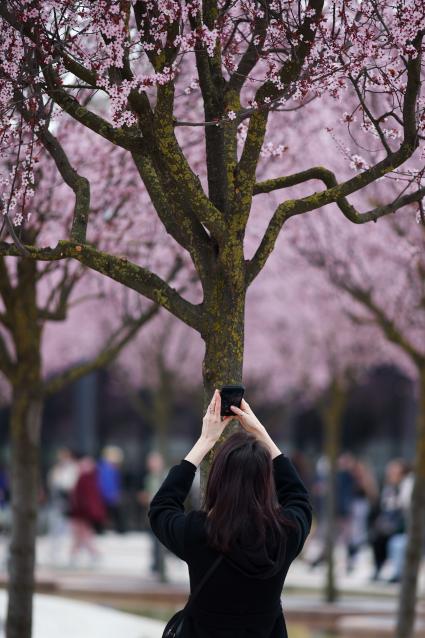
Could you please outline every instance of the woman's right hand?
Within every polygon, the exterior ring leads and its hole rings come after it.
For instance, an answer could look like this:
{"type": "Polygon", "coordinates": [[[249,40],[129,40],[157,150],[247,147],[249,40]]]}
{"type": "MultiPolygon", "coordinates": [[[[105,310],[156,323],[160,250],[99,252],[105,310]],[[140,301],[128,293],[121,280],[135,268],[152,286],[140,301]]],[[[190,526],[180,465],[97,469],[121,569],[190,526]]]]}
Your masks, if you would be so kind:
{"type": "Polygon", "coordinates": [[[242,399],[240,408],[232,405],[231,409],[242,426],[247,432],[254,435],[258,438],[263,438],[265,433],[265,429],[264,427],[255,415],[247,402],[243,399],[242,399]]]}

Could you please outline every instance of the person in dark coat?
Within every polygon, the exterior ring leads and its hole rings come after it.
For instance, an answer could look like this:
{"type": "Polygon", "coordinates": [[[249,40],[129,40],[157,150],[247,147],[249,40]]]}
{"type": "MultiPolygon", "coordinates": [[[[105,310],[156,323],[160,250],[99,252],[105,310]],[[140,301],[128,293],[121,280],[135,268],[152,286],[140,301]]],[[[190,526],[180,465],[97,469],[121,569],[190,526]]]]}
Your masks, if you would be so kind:
{"type": "Polygon", "coordinates": [[[221,398],[217,389],[203,419],[201,436],[186,457],[171,469],[151,503],[148,515],[153,532],[166,547],[188,564],[191,592],[195,589],[205,573],[220,554],[225,557],[200,591],[184,620],[182,638],[288,638],[281,602],[281,593],[290,564],[300,552],[310,531],[312,514],[308,493],[290,460],[274,443],[245,400],[239,408],[231,406],[244,431],[231,435],[217,451],[210,470],[202,509],[185,513],[184,502],[189,492],[198,466],[218,440],[231,417],[220,418],[221,398]]]}

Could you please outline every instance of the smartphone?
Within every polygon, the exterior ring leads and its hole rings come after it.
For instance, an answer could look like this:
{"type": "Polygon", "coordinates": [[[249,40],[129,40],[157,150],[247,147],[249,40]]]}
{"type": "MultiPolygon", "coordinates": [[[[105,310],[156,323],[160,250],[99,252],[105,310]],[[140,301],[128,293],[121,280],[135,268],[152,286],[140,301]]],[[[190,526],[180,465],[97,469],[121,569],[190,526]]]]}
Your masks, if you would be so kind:
{"type": "Polygon", "coordinates": [[[228,416],[236,414],[230,409],[231,404],[239,408],[245,391],[245,386],[241,384],[229,384],[222,386],[220,391],[221,401],[221,416],[228,416]]]}

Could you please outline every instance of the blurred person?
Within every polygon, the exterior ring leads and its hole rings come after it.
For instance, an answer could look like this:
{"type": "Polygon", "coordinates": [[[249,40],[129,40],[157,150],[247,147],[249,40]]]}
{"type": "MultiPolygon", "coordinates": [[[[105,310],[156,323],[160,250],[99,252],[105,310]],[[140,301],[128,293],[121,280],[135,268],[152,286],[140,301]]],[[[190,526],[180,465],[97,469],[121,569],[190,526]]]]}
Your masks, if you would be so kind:
{"type": "Polygon", "coordinates": [[[10,498],[9,480],[8,473],[5,466],[2,464],[0,464],[0,509],[4,508],[8,505],[10,498]]]}
{"type": "Polygon", "coordinates": [[[106,511],[99,485],[97,468],[95,460],[89,456],[84,456],[78,460],[79,475],[70,499],[70,511],[72,535],[72,543],[70,559],[71,564],[75,564],[81,550],[86,550],[93,564],[99,559],[100,555],[95,544],[95,533],[101,531],[106,519],[106,511]]]}
{"type": "Polygon", "coordinates": [[[121,468],[124,457],[123,451],[118,446],[106,446],[102,451],[102,457],[98,464],[99,483],[101,492],[106,508],[108,521],[112,524],[113,529],[119,533],[125,533],[126,527],[122,505],[122,479],[121,468]]]}
{"type": "Polygon", "coordinates": [[[407,491],[403,486],[408,470],[405,462],[401,459],[395,459],[387,463],[384,481],[378,505],[371,518],[369,533],[369,541],[372,548],[374,560],[374,572],[372,576],[372,580],[378,580],[383,566],[389,557],[389,543],[391,538],[397,535],[402,535],[406,533],[406,511],[410,497],[407,491]]]}
{"type": "Polygon", "coordinates": [[[281,602],[282,590],[289,566],[301,551],[310,529],[312,516],[308,493],[290,460],[277,447],[246,401],[242,399],[240,408],[231,407],[244,430],[231,435],[216,449],[208,478],[202,510],[185,513],[184,503],[198,467],[203,459],[217,443],[231,417],[220,417],[221,395],[216,390],[203,419],[201,436],[182,462],[172,467],[150,505],[149,518],[154,533],[165,546],[188,564],[191,593],[195,590],[211,569],[215,570],[203,586],[193,604],[185,615],[180,635],[186,637],[220,638],[247,635],[263,638],[288,637],[281,602]]]}
{"type": "Polygon", "coordinates": [[[317,526],[315,534],[321,538],[325,535],[321,531],[324,526],[326,512],[325,511],[326,492],[327,490],[329,470],[329,462],[326,456],[322,455],[316,461],[314,474],[311,491],[312,495],[314,514],[317,520],[317,526]]]}
{"type": "Polygon", "coordinates": [[[352,474],[354,479],[351,509],[351,518],[348,545],[348,552],[347,571],[350,572],[354,569],[356,557],[359,551],[368,541],[368,522],[370,513],[377,503],[379,498],[379,490],[377,481],[370,467],[363,461],[359,459],[355,459],[352,469],[352,474]]]}
{"type": "MultiPolygon", "coordinates": [[[[152,499],[157,492],[166,475],[165,463],[164,458],[160,452],[156,451],[151,451],[148,455],[146,461],[146,466],[147,472],[144,478],[143,485],[143,489],[138,493],[139,502],[146,507],[149,507],[152,499]]],[[[152,549],[150,569],[153,574],[158,575],[163,579],[165,578],[164,549],[163,547],[149,526],[148,531],[151,537],[151,545],[152,549]]]]}
{"type": "Polygon", "coordinates": [[[78,463],[72,451],[66,448],[60,448],[56,453],[56,460],[54,464],[47,475],[47,485],[49,496],[48,527],[48,531],[50,539],[50,554],[52,562],[57,562],[61,551],[62,543],[69,529],[70,497],[78,478],[79,472],[79,468],[78,463]]]}
{"type": "Polygon", "coordinates": [[[405,555],[407,543],[407,533],[411,498],[414,482],[414,475],[411,469],[406,465],[404,478],[402,480],[400,486],[399,500],[403,511],[405,524],[403,531],[395,534],[389,539],[388,546],[388,556],[391,562],[392,570],[392,575],[389,579],[389,583],[399,583],[401,580],[404,564],[405,555]]]}
{"type": "Polygon", "coordinates": [[[0,540],[4,537],[6,542],[2,543],[0,558],[0,569],[6,569],[9,549],[8,545],[7,536],[10,529],[11,521],[10,498],[10,489],[8,472],[5,465],[0,464],[0,540]]]}
{"type": "Polygon", "coordinates": [[[355,469],[356,459],[350,452],[343,452],[338,459],[338,467],[336,477],[336,514],[340,531],[340,537],[345,546],[348,547],[349,538],[351,533],[353,503],[355,494],[355,469]]]}
{"type": "MultiPolygon", "coordinates": [[[[349,541],[351,533],[352,517],[352,508],[354,493],[354,477],[353,470],[355,462],[354,456],[348,452],[344,452],[338,457],[335,481],[335,543],[343,544],[347,557],[347,566],[349,562],[349,541]]],[[[313,569],[323,563],[326,557],[326,549],[325,544],[326,532],[326,528],[329,523],[326,510],[326,495],[329,488],[329,465],[327,462],[326,470],[321,479],[321,518],[320,539],[322,546],[320,551],[316,558],[309,563],[313,569]]]]}

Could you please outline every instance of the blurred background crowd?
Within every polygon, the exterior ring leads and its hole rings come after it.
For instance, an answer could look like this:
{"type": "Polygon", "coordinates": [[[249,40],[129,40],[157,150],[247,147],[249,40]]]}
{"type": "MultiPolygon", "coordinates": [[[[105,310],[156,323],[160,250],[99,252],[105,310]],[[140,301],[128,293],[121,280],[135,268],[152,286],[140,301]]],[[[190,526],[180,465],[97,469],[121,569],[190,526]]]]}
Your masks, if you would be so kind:
{"type": "MultiPolygon", "coordinates": [[[[79,454],[68,448],[58,448],[53,465],[47,469],[40,494],[40,512],[39,531],[49,536],[50,558],[52,566],[63,554],[63,545],[66,540],[69,546],[68,567],[77,566],[82,553],[88,554],[90,562],[94,565],[102,558],[96,545],[96,536],[111,531],[121,534],[131,531],[149,531],[147,512],[150,501],[162,482],[168,469],[164,458],[160,452],[153,450],[148,453],[137,481],[131,487],[125,483],[125,457],[121,447],[110,445],[104,448],[98,458],[85,454],[79,454]]],[[[408,512],[413,482],[413,476],[409,464],[401,458],[391,459],[386,465],[381,480],[368,462],[348,452],[343,452],[338,459],[336,479],[335,531],[338,544],[344,548],[346,573],[355,572],[359,551],[370,548],[374,567],[370,575],[371,580],[382,579],[382,568],[386,566],[387,581],[397,583],[401,579],[407,536],[408,512]]],[[[319,456],[315,462],[299,450],[290,455],[312,496],[315,515],[315,525],[312,537],[315,549],[309,560],[312,570],[325,561],[325,541],[327,516],[326,495],[328,483],[329,464],[325,456],[319,456]]],[[[10,482],[7,466],[3,465],[0,470],[0,524],[3,532],[7,532],[10,515],[10,482]]],[[[163,572],[163,549],[152,534],[150,572],[159,575],[163,572]]],[[[200,507],[199,482],[195,481],[188,506],[200,507]]]]}

